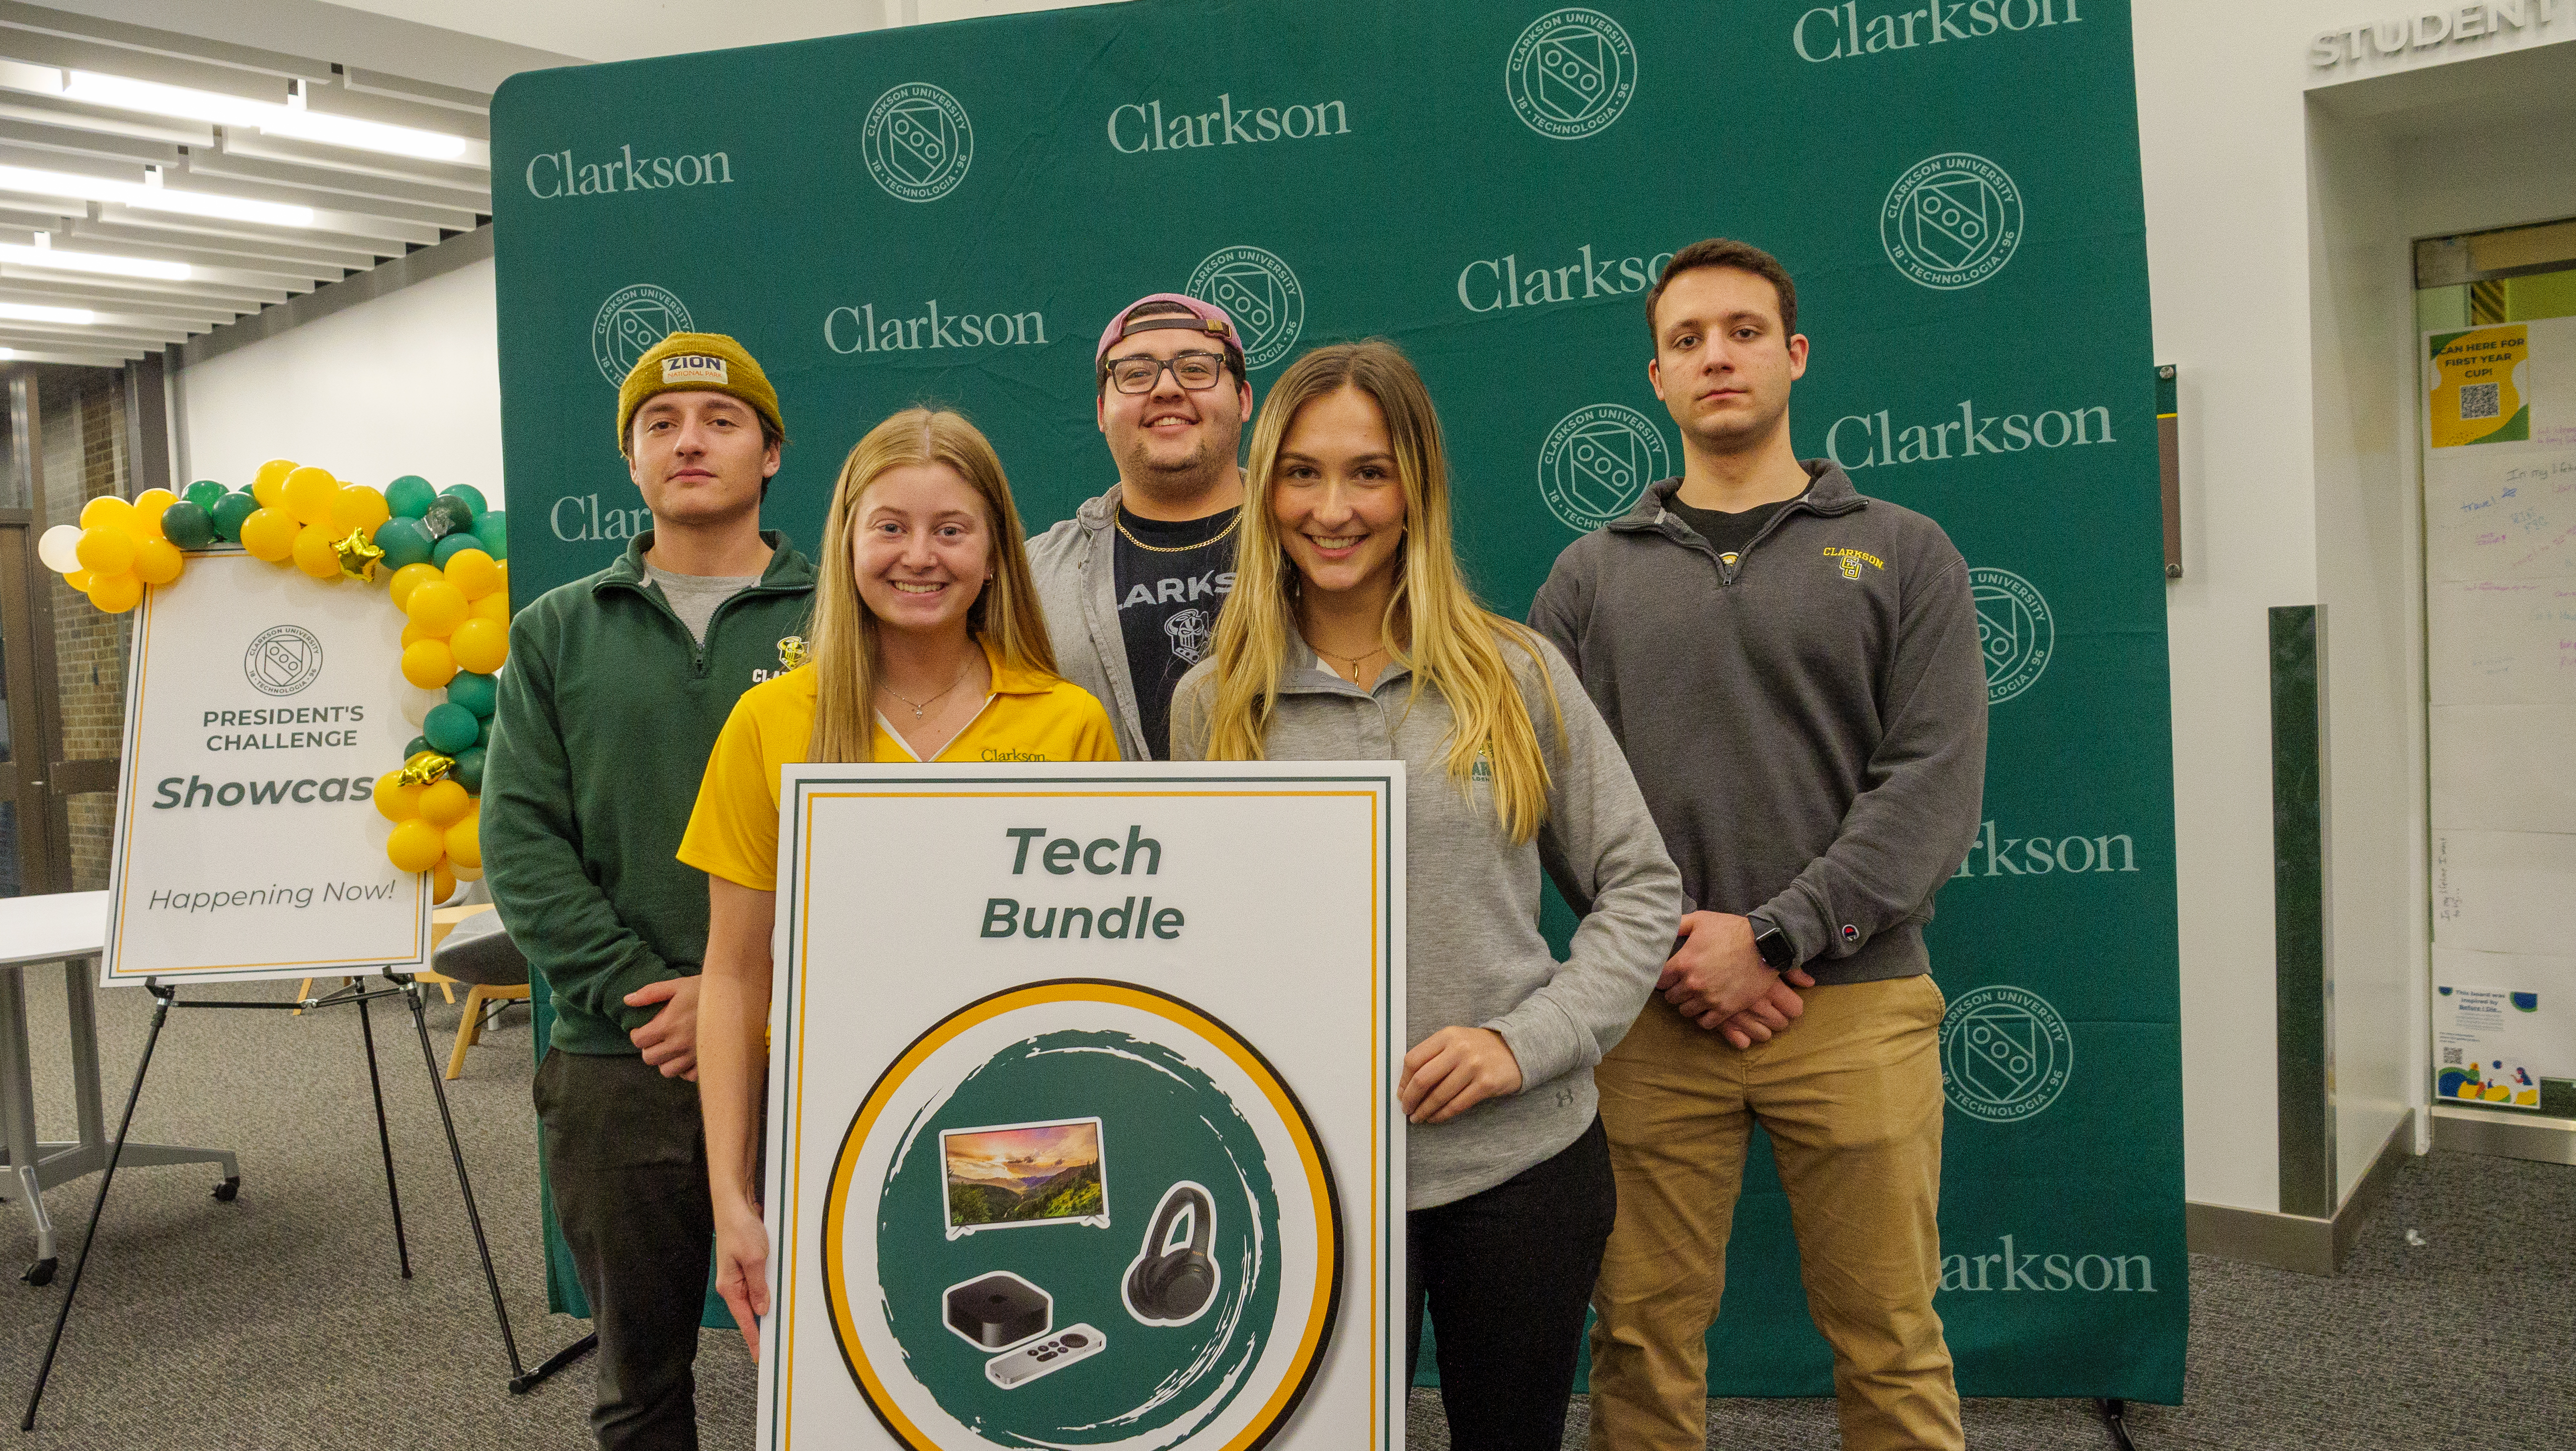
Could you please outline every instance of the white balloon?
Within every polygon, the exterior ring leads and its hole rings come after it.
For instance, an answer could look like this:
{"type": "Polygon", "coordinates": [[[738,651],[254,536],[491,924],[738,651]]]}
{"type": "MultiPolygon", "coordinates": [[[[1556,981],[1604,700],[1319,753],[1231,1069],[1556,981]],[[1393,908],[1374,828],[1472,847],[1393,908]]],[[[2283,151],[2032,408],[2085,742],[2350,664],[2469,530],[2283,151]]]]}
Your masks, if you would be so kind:
{"type": "Polygon", "coordinates": [[[82,567],[75,552],[83,530],[76,524],[60,524],[48,529],[39,539],[38,552],[42,564],[60,574],[68,574],[82,567]]]}
{"type": "Polygon", "coordinates": [[[401,710],[405,719],[416,728],[424,727],[426,714],[444,700],[443,692],[432,692],[413,685],[406,678],[401,687],[401,710]]]}
{"type": "Polygon", "coordinates": [[[450,859],[447,865],[452,876],[461,883],[481,880],[484,874],[483,869],[476,867],[467,867],[450,859]]]}

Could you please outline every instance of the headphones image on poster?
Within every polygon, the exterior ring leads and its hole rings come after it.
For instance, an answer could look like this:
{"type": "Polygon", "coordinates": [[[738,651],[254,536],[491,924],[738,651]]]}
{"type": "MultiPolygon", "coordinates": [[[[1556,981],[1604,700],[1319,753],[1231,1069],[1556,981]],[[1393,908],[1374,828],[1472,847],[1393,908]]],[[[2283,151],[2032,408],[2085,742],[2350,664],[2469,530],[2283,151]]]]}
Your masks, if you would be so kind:
{"type": "Polygon", "coordinates": [[[1184,1326],[1199,1318],[1215,1300],[1221,1274],[1212,1256],[1216,1216],[1212,1195],[1196,1182],[1180,1181],[1166,1190],[1135,1260],[1130,1265],[1122,1285],[1122,1299],[1130,1316],[1143,1325],[1184,1326]],[[1174,1242],[1182,1215],[1188,1215],[1189,1229],[1186,1241],[1174,1242]]]}

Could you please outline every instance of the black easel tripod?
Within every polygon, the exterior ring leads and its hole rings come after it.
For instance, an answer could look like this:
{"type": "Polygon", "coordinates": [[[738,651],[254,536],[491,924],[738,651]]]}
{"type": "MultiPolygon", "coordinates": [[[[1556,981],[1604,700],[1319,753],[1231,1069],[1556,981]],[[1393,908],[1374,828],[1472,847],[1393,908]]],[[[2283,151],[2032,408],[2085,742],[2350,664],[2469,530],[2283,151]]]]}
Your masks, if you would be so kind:
{"type": "MultiPolygon", "coordinates": [[[[22,1431],[31,1430],[95,1241],[98,1225],[162,1028],[172,1008],[292,1011],[355,1004],[364,1041],[402,1278],[411,1276],[368,1003],[376,999],[400,996],[407,1000],[512,1374],[507,1384],[513,1395],[527,1392],[596,1346],[596,1334],[584,1336],[531,1370],[524,1366],[512,1331],[427,1027],[422,989],[410,974],[386,971],[384,988],[354,981],[336,992],[299,1001],[179,1000],[177,988],[156,978],[145,981],[156,1002],[147,1039],[99,1184],[79,1256],[74,1265],[21,1424],[22,1431]]],[[[214,1191],[218,1199],[233,1199],[239,1180],[229,1178],[214,1191]]]]}

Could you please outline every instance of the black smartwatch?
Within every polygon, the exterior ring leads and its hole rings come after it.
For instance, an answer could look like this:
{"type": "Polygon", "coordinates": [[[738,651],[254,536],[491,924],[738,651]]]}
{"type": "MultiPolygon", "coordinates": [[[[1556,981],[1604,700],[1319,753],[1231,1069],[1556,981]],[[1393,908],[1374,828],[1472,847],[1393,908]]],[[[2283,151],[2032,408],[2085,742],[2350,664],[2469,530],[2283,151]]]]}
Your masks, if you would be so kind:
{"type": "Polygon", "coordinates": [[[1794,945],[1784,932],[1761,918],[1748,919],[1755,930],[1754,945],[1763,962],[1777,972],[1785,972],[1796,966],[1796,953],[1794,945]]]}

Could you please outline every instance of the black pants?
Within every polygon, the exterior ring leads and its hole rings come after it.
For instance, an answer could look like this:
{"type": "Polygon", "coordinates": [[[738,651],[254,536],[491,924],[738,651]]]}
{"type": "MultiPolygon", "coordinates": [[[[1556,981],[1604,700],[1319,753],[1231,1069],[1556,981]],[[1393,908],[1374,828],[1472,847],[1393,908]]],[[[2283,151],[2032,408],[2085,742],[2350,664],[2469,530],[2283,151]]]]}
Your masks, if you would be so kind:
{"type": "Polygon", "coordinates": [[[1408,1214],[1408,1370],[1418,1362],[1425,1300],[1433,1320],[1443,1401],[1455,1451],[1555,1451],[1560,1446],[1585,1315],[1616,1212],[1616,1195],[1604,1128],[1598,1119],[1570,1147],[1499,1185],[1459,1201],[1408,1214]]]}
{"type": "Polygon", "coordinates": [[[693,1369],[713,1243],[712,1208],[697,1086],[666,1076],[633,1055],[593,1056],[549,1050],[535,1077],[535,1094],[554,1206],[599,1335],[592,1430],[602,1451],[696,1451],[693,1369]]]}

